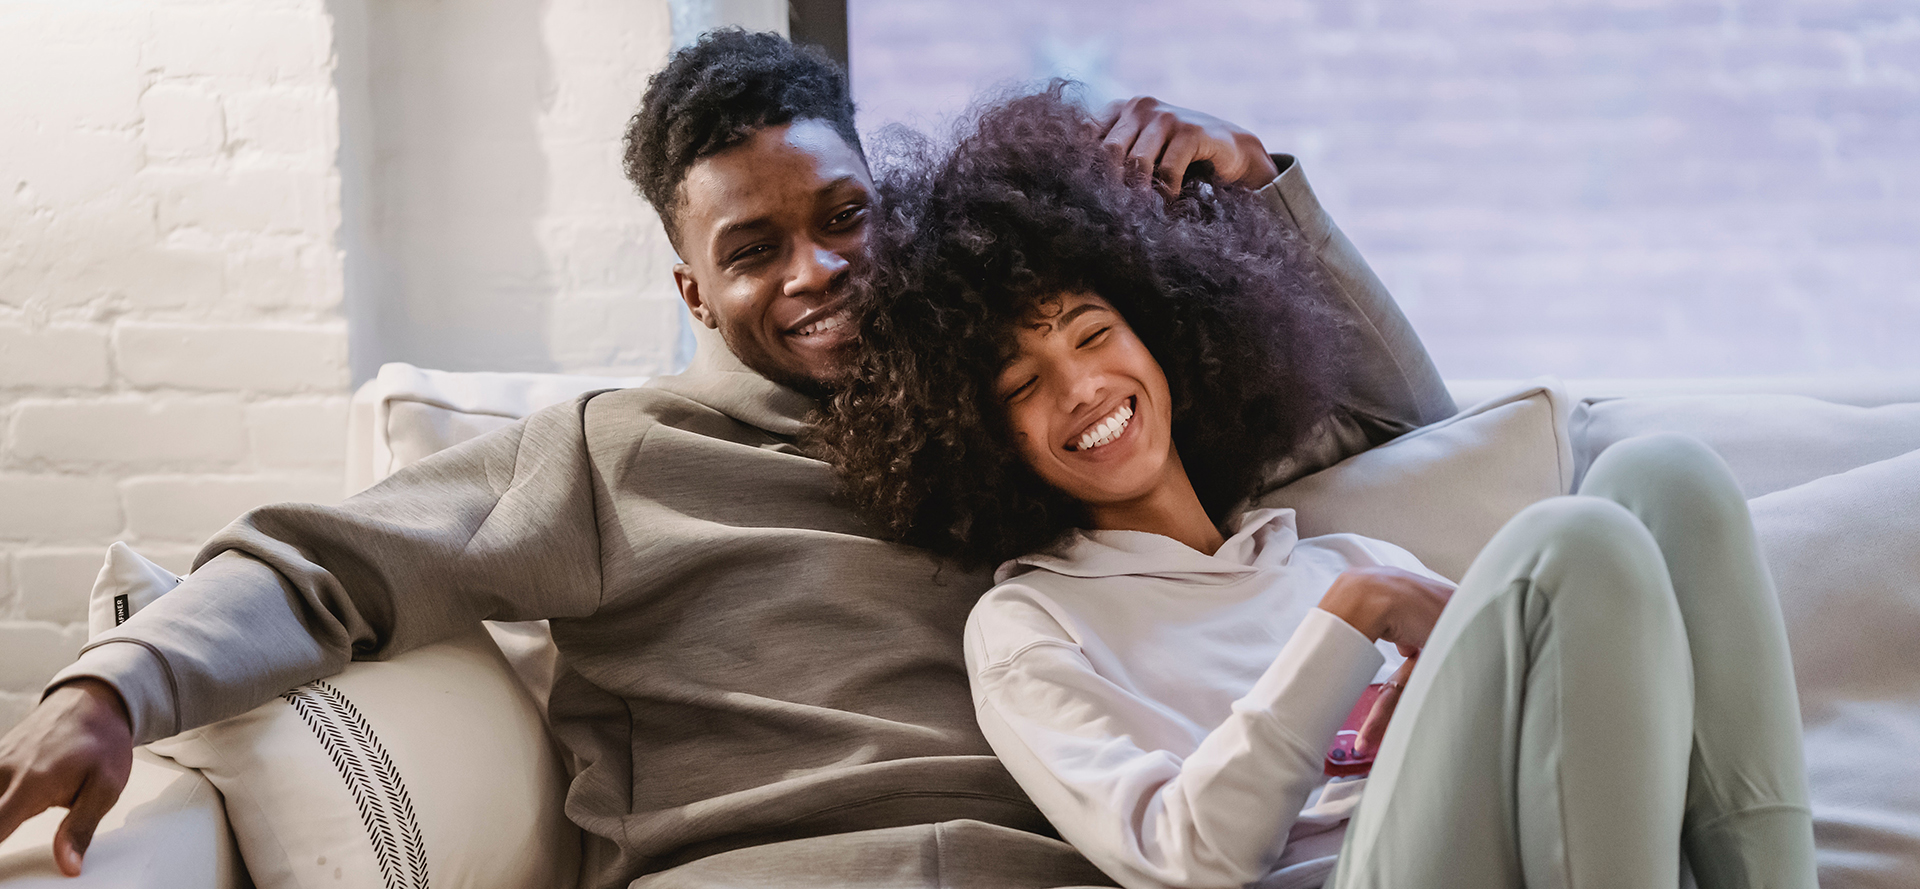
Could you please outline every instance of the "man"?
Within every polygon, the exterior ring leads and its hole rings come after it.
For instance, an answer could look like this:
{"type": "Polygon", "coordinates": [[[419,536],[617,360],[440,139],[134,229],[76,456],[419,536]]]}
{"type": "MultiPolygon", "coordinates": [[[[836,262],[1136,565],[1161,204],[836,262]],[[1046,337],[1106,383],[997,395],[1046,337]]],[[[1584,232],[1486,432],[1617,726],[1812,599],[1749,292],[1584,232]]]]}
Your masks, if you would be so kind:
{"type": "MultiPolygon", "coordinates": [[[[40,706],[0,744],[0,837],[48,806],[71,808],[54,842],[60,867],[77,874],[90,833],[126,783],[131,746],[237,714],[358,658],[382,658],[444,637],[481,619],[549,619],[563,656],[550,701],[552,730],[580,767],[566,809],[589,835],[583,882],[594,887],[789,886],[803,873],[817,886],[1045,886],[1107,882],[1053,832],[993,757],[975,725],[959,641],[966,613],[989,579],[882,540],[835,499],[831,471],[795,446],[815,396],[830,390],[846,355],[841,296],[863,259],[866,220],[878,210],[841,71],[775,36],[723,30],[678,53],[652,82],[629,132],[628,173],[659,212],[683,261],[674,274],[690,311],[727,344],[710,366],[642,388],[590,394],[428,459],[334,508],[287,503],[250,512],[207,543],[189,580],[88,649],[52,682],[40,706]]],[[[1219,180],[1258,188],[1312,240],[1347,296],[1363,350],[1325,449],[1290,468],[1294,475],[1453,411],[1406,321],[1318,206],[1289,158],[1269,158],[1253,136],[1215,119],[1141,99],[1111,110],[1108,138],[1118,161],[1139,164],[1174,189],[1192,162],[1207,161],[1219,180]]]]}

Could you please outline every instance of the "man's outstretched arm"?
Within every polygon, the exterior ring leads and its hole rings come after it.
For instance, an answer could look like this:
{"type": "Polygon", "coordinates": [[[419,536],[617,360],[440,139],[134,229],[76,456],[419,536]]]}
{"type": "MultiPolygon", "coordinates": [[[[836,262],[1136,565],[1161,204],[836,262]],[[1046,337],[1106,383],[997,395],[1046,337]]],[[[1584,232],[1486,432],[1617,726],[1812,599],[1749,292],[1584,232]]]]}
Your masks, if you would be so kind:
{"type": "Polygon", "coordinates": [[[254,510],[219,533],[202,549],[190,578],[85,649],[78,661],[55,676],[38,708],[0,741],[0,840],[28,818],[53,806],[71,809],[54,843],[61,868],[72,875],[99,819],[117,799],[130,769],[131,747],[252,709],[290,688],[338,672],[350,658],[379,659],[450,636],[484,619],[518,620],[589,615],[598,605],[600,591],[595,479],[584,448],[585,398],[429,458],[337,507],[285,503],[254,510]]]}
{"type": "Polygon", "coordinates": [[[1257,136],[1224,120],[1142,96],[1109,105],[1098,117],[1115,160],[1149,173],[1164,193],[1177,194],[1192,163],[1210,162],[1217,181],[1257,190],[1271,209],[1300,232],[1324,266],[1339,295],[1339,311],[1354,330],[1353,352],[1347,356],[1335,413],[1308,447],[1285,462],[1264,486],[1277,487],[1420,426],[1451,416],[1457,409],[1423,344],[1385,287],[1318,202],[1297,161],[1289,155],[1269,155],[1257,136]]]}

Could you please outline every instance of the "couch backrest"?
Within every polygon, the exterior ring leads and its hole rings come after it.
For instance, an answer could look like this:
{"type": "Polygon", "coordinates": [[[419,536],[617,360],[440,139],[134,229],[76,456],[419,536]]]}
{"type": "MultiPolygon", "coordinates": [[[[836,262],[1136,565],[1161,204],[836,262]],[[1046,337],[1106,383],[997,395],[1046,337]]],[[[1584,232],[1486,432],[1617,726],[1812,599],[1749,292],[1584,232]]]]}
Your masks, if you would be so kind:
{"type": "Polygon", "coordinates": [[[542,408],[571,399],[584,392],[642,385],[648,377],[606,377],[539,373],[455,372],[425,369],[402,363],[388,363],[355,393],[350,411],[346,492],[353,495],[414,461],[443,449],[507,425],[542,408]]]}

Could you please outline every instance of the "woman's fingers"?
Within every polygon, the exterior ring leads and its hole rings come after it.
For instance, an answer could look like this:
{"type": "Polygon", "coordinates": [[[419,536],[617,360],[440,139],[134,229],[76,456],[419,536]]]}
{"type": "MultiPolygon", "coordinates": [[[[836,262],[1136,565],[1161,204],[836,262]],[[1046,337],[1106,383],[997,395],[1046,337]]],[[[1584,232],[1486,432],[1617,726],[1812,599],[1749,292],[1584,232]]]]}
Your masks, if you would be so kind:
{"type": "Polygon", "coordinates": [[[1377,750],[1417,662],[1417,655],[1410,658],[1389,678],[1360,729],[1355,744],[1355,752],[1362,756],[1370,756],[1377,750]]]}

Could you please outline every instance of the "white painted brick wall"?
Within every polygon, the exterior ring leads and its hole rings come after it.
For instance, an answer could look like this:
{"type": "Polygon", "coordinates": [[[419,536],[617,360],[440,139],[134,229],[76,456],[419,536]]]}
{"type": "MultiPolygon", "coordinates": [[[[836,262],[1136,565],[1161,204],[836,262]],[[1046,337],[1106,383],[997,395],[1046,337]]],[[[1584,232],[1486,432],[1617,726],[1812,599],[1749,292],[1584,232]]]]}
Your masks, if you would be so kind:
{"type": "MultiPolygon", "coordinates": [[[[472,0],[458,4],[350,0],[365,7],[367,35],[359,62],[369,83],[364,96],[342,92],[348,148],[367,158],[367,200],[347,208],[347,263],[356,281],[354,322],[357,338],[356,375],[365,378],[380,361],[397,360],[452,370],[520,370],[623,375],[670,371],[682,313],[670,270],[675,258],[656,217],[621,175],[622,135],[650,74],[664,62],[670,45],[668,8],[664,0],[472,0]]],[[[352,72],[353,45],[342,43],[343,71],[352,72]]]]}
{"type": "Polygon", "coordinates": [[[338,104],[333,79],[333,25],[324,0],[154,0],[139,5],[15,1],[0,8],[0,194],[0,731],[24,715],[42,684],[84,641],[85,597],[108,543],[122,539],[174,571],[185,571],[200,541],[248,508],[276,500],[335,500],[341,493],[348,378],[339,223],[338,104]]]}

